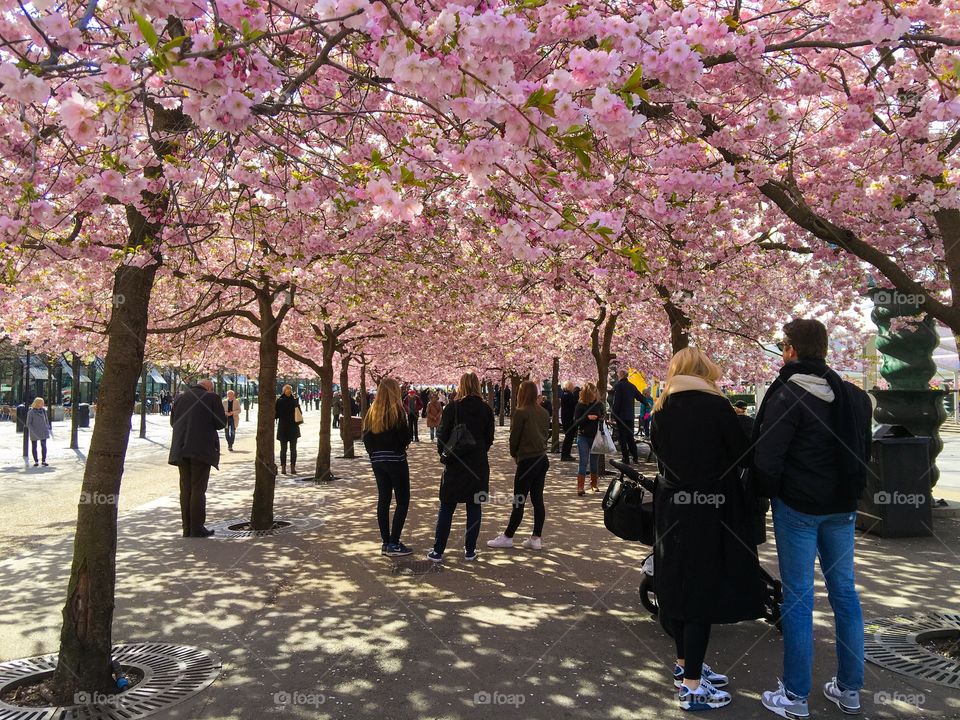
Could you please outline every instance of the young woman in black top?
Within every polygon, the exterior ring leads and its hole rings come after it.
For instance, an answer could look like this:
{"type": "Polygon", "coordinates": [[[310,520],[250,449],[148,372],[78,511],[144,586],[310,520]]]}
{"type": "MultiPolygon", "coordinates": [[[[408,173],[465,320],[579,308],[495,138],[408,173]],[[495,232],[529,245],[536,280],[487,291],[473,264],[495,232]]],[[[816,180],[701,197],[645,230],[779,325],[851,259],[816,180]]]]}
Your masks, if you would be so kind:
{"type": "Polygon", "coordinates": [[[288,444],[290,451],[291,474],[296,474],[297,441],[301,433],[295,418],[295,409],[299,407],[299,400],[293,393],[291,384],[283,385],[281,396],[276,400],[275,419],[277,423],[277,438],[280,442],[281,447],[280,454],[282,474],[286,474],[286,461],[288,444]]]}
{"type": "Polygon", "coordinates": [[[382,554],[389,556],[400,556],[412,554],[412,550],[399,541],[408,510],[410,497],[410,481],[406,450],[411,441],[411,434],[402,402],[399,384],[393,378],[384,378],[379,384],[376,396],[363,420],[362,440],[371,462],[378,489],[377,517],[382,541],[382,554]],[[393,494],[397,497],[392,529],[389,520],[389,510],[393,494]]]}
{"type": "Polygon", "coordinates": [[[577,447],[579,455],[579,464],[577,480],[577,494],[582,497],[585,493],[584,487],[586,473],[589,465],[591,480],[591,489],[595,492],[599,492],[598,482],[599,460],[600,456],[591,454],[591,450],[596,434],[605,414],[603,404],[599,402],[598,390],[595,384],[588,382],[582,388],[574,413],[574,421],[568,433],[577,430],[577,447]]]}

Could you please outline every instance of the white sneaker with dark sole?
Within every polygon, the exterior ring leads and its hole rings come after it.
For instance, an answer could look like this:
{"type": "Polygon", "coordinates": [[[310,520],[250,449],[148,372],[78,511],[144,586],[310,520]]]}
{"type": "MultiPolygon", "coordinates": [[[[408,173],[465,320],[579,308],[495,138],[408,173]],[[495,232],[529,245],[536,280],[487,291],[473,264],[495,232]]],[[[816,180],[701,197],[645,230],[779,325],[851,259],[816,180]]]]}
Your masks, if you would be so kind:
{"type": "Polygon", "coordinates": [[[700,711],[718,709],[730,704],[732,698],[729,693],[714,687],[708,682],[702,682],[696,690],[692,690],[682,684],[678,694],[678,700],[681,709],[687,711],[700,711]]]}
{"type": "Polygon", "coordinates": [[[761,701],[765,708],[776,714],[789,720],[804,720],[810,717],[808,701],[791,695],[785,688],[782,681],[778,681],[778,690],[762,692],[761,701]]]}
{"type": "Polygon", "coordinates": [[[857,715],[861,713],[860,694],[858,690],[843,690],[838,683],[835,676],[831,681],[825,684],[823,691],[826,698],[837,705],[840,710],[845,714],[852,715],[857,715]]]}

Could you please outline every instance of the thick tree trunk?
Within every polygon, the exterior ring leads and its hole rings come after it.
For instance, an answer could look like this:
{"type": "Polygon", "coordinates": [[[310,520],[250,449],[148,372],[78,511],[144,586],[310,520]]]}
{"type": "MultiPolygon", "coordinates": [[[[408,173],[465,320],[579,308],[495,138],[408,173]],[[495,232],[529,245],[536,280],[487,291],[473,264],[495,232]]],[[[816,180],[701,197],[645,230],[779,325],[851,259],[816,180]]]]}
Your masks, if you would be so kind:
{"type": "Polygon", "coordinates": [[[343,446],[343,458],[348,459],[355,458],[354,445],[352,431],[352,405],[349,393],[348,382],[349,384],[349,369],[350,355],[347,353],[341,353],[340,386],[344,409],[343,414],[343,422],[341,422],[340,433],[343,446]]]}
{"type": "Polygon", "coordinates": [[[655,289],[663,303],[663,308],[668,320],[670,329],[672,351],[675,353],[689,346],[691,321],[684,311],[674,303],[667,288],[662,285],[657,285],[655,289]]]}
{"type": "Polygon", "coordinates": [[[511,419],[514,416],[516,408],[517,398],[519,387],[525,378],[515,373],[511,373],[510,378],[511,385],[510,408],[511,419]]]}
{"type": "MultiPolygon", "coordinates": [[[[96,421],[85,466],[79,506],[73,558],[61,631],[58,663],[54,676],[54,691],[57,702],[74,705],[77,692],[109,692],[113,690],[110,662],[116,573],[117,506],[134,405],[134,393],[144,360],[148,308],[157,265],[141,267],[123,265],[114,274],[113,296],[123,301],[115,302],[107,330],[108,344],[96,421]]],[[[132,237],[145,238],[150,228],[135,209],[127,208],[132,237]]],[[[74,415],[79,403],[79,358],[75,355],[73,387],[74,415]]]]}
{"type": "Polygon", "coordinates": [[[560,433],[559,410],[559,384],[560,362],[559,357],[554,357],[552,365],[551,388],[552,428],[552,433],[551,452],[555,453],[560,452],[561,448],[560,433]]]}
{"type": "Polygon", "coordinates": [[[506,394],[505,390],[506,386],[506,373],[501,376],[500,386],[499,409],[499,424],[501,427],[505,425],[506,403],[506,394]]]}
{"type": "Polygon", "coordinates": [[[365,417],[367,410],[367,397],[366,374],[366,363],[365,361],[361,363],[360,370],[360,399],[359,397],[360,413],[361,417],[365,417]]]}
{"type": "Polygon", "coordinates": [[[321,388],[321,424],[319,432],[319,446],[314,479],[318,481],[326,481],[335,479],[332,472],[331,449],[333,394],[333,361],[335,353],[336,339],[329,333],[322,338],[323,358],[323,364],[319,369],[321,388]]]}
{"type": "Polygon", "coordinates": [[[278,367],[279,345],[278,341],[280,322],[273,314],[271,294],[262,290],[257,295],[259,308],[260,332],[258,382],[258,409],[256,443],[255,484],[251,516],[251,527],[255,530],[270,530],[273,524],[274,497],[277,468],[275,461],[275,431],[276,387],[278,367]]]}

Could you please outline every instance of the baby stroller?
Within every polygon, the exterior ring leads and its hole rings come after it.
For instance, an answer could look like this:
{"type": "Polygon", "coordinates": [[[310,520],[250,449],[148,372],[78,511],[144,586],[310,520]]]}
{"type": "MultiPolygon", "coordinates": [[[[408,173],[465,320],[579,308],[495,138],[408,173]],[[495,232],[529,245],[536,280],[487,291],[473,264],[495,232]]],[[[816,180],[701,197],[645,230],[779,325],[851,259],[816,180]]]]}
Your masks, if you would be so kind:
{"type": "MultiPolygon", "coordinates": [[[[610,482],[602,502],[605,526],[614,534],[623,539],[640,542],[651,547],[655,544],[655,536],[653,494],[656,490],[656,482],[644,477],[632,467],[616,460],[610,460],[610,464],[619,471],[619,476],[610,482]]],[[[778,579],[774,578],[761,566],[760,571],[765,588],[764,619],[773,625],[782,633],[781,621],[782,585],[778,579]]],[[[655,616],[659,613],[654,588],[654,555],[652,551],[642,562],[643,575],[638,589],[641,605],[655,616]]]]}

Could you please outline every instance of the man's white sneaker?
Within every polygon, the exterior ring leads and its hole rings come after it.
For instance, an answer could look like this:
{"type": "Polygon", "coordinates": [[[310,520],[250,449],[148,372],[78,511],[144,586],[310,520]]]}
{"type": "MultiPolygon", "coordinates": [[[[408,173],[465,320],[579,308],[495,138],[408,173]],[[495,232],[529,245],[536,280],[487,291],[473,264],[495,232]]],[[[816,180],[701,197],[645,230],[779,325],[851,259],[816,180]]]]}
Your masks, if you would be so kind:
{"type": "Polygon", "coordinates": [[[538,550],[542,550],[542,540],[540,537],[532,536],[526,539],[522,543],[522,547],[529,549],[538,550]]]}
{"type": "Polygon", "coordinates": [[[824,685],[824,694],[827,699],[835,703],[844,714],[856,715],[861,713],[859,690],[842,690],[838,683],[835,676],[832,680],[824,685]]]}
{"type": "Polygon", "coordinates": [[[501,534],[495,538],[487,542],[487,546],[493,548],[513,548],[513,539],[501,534]]]}
{"type": "Polygon", "coordinates": [[[770,711],[789,720],[803,720],[810,717],[807,699],[796,698],[785,689],[782,681],[778,681],[778,690],[762,692],[761,703],[770,711]]]}

